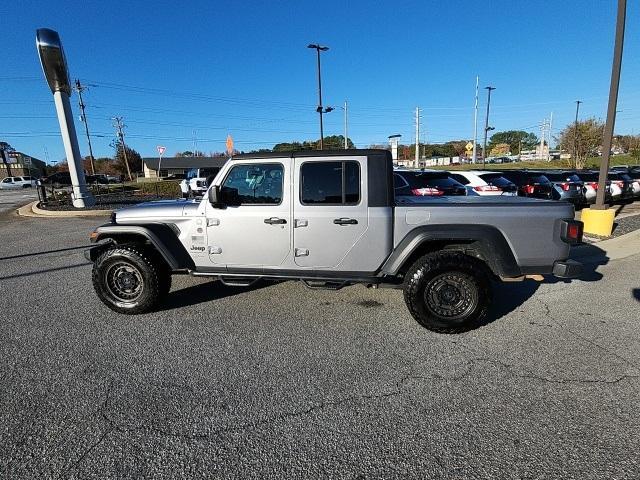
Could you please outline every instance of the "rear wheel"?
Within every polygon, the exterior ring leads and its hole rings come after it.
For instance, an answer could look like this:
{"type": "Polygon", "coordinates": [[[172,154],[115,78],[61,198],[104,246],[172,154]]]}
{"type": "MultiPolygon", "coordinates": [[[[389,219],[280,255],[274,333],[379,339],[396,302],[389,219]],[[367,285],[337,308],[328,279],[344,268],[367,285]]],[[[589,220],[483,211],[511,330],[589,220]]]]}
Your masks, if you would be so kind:
{"type": "Polygon", "coordinates": [[[483,322],[491,299],[490,282],[486,266],[483,262],[459,252],[440,251],[426,255],[417,260],[405,276],[404,297],[408,308],[413,317],[425,328],[441,333],[459,333],[480,326],[483,322]]]}
{"type": "Polygon", "coordinates": [[[116,245],[104,251],[95,261],[92,275],[94,288],[100,300],[113,311],[126,314],[135,314],[148,312],[154,309],[162,298],[168,293],[171,285],[171,276],[168,268],[159,257],[142,246],[116,245]]]}

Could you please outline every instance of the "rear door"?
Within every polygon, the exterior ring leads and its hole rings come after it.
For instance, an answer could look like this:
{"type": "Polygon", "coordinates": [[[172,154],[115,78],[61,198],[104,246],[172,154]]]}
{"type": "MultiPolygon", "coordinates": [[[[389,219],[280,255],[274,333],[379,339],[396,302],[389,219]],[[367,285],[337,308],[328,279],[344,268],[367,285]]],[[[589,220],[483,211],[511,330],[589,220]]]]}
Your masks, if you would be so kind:
{"type": "Polygon", "coordinates": [[[342,261],[368,229],[368,218],[366,180],[367,157],[309,157],[295,159],[294,175],[296,179],[294,193],[294,261],[297,266],[324,269],[339,269],[342,261]]]}

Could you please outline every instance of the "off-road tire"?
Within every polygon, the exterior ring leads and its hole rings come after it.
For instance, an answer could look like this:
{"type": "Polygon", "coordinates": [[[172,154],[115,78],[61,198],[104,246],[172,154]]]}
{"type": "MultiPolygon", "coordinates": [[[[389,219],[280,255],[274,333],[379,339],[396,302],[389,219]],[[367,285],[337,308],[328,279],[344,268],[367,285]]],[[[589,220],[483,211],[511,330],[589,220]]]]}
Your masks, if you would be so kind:
{"type": "Polygon", "coordinates": [[[434,332],[452,334],[464,332],[480,326],[484,323],[488,308],[491,302],[491,293],[489,273],[485,264],[481,261],[460,252],[448,251],[441,251],[425,255],[417,260],[410,268],[405,277],[404,288],[404,296],[406,304],[411,314],[420,325],[434,332]]]}
{"type": "Polygon", "coordinates": [[[101,253],[94,263],[92,277],[94,288],[101,301],[113,311],[125,314],[135,314],[144,313],[154,310],[169,291],[171,286],[171,276],[168,266],[157,254],[141,245],[114,245],[101,253]]]}

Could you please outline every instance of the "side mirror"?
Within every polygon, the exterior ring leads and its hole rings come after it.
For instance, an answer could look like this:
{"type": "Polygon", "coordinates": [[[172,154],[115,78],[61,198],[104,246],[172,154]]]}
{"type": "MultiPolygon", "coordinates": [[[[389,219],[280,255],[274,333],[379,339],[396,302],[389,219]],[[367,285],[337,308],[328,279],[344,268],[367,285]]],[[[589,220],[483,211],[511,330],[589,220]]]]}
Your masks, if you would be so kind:
{"type": "Polygon", "coordinates": [[[208,195],[209,201],[214,208],[221,208],[220,201],[220,187],[216,185],[214,185],[210,187],[208,191],[208,195]]]}

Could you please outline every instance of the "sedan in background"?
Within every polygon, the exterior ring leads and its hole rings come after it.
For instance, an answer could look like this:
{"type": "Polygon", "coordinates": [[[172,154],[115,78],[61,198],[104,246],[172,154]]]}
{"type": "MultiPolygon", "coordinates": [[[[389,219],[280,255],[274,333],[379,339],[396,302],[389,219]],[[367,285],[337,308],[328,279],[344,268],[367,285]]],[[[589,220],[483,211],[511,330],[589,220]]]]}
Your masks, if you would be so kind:
{"type": "Polygon", "coordinates": [[[543,199],[553,199],[553,193],[554,189],[553,184],[546,176],[538,172],[523,170],[503,170],[502,176],[516,185],[518,189],[518,195],[528,197],[543,199]]]}
{"type": "Polygon", "coordinates": [[[394,188],[396,199],[404,197],[435,197],[455,195],[467,195],[466,187],[450,177],[450,173],[445,171],[427,170],[394,170],[394,188]]]}
{"type": "MultiPolygon", "coordinates": [[[[634,188],[634,181],[628,174],[617,171],[610,171],[608,174],[608,179],[611,180],[611,184],[617,186],[621,190],[621,194],[618,200],[633,200],[635,195],[634,188]]],[[[616,200],[615,195],[613,200],[616,200]]]]}
{"type": "MultiPolygon", "coordinates": [[[[596,171],[576,171],[575,174],[580,178],[584,185],[583,191],[585,199],[585,203],[590,204],[595,203],[598,189],[599,189],[599,173],[596,171]]],[[[611,202],[613,199],[611,185],[611,183],[608,179],[605,186],[605,202],[611,202]]]]}
{"type": "Polygon", "coordinates": [[[450,172],[450,176],[454,179],[467,187],[469,194],[473,195],[490,196],[517,196],[517,186],[512,182],[506,179],[500,172],[474,171],[464,171],[450,172]]]}
{"type": "Polygon", "coordinates": [[[576,205],[582,205],[586,203],[586,199],[584,193],[584,182],[574,172],[568,171],[557,171],[547,171],[543,172],[544,176],[548,178],[553,183],[554,187],[553,198],[557,200],[567,201],[576,205]]]}

